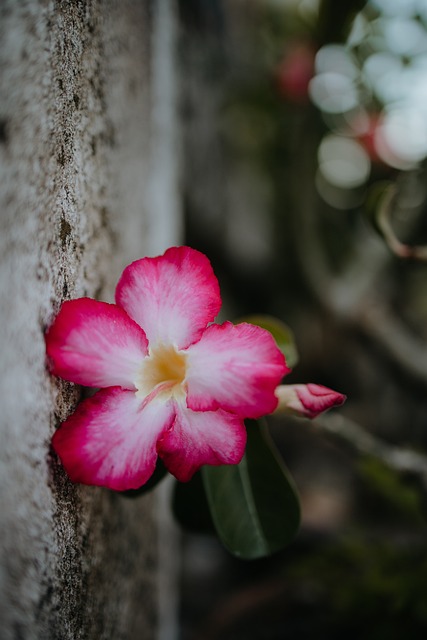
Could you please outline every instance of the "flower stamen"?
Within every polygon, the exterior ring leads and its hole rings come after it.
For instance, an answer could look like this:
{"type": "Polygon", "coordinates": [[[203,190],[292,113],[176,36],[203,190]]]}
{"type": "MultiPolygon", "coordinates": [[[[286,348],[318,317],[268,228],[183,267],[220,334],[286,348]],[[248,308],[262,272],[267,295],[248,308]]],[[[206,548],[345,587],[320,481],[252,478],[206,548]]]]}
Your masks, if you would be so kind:
{"type": "Polygon", "coordinates": [[[145,396],[151,393],[155,388],[160,386],[164,389],[178,390],[184,382],[186,376],[187,362],[187,355],[176,350],[174,346],[168,346],[160,345],[150,351],[148,357],[144,360],[136,381],[137,392],[137,396],[145,396]]]}

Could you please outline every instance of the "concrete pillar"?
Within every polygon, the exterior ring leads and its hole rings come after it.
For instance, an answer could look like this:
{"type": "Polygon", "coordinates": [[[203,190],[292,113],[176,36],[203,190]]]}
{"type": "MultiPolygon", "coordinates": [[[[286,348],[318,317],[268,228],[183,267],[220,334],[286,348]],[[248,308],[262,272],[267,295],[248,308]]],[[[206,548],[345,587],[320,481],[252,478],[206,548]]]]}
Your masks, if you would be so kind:
{"type": "MultiPolygon", "coordinates": [[[[174,17],[171,0],[152,2],[125,0],[0,0],[0,280],[1,286],[0,379],[0,488],[1,500],[0,633],[3,640],[150,639],[159,636],[159,555],[156,492],[133,502],[105,489],[72,485],[49,448],[52,433],[74,407],[80,396],[80,388],[50,377],[45,368],[43,334],[63,300],[86,295],[112,302],[115,284],[125,264],[139,257],[156,253],[180,240],[175,74],[174,69],[174,17]]],[[[167,611],[167,604],[160,598],[161,610],[167,611]]]]}

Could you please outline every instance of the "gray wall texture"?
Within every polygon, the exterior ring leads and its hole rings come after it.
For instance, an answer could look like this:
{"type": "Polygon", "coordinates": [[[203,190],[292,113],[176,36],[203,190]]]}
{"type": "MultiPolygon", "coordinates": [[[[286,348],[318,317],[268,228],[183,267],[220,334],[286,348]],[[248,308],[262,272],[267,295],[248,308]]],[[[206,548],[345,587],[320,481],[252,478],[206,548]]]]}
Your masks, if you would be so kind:
{"type": "MultiPolygon", "coordinates": [[[[103,489],[71,485],[49,446],[52,433],[74,407],[80,396],[79,387],[53,378],[46,372],[43,334],[63,300],[86,295],[112,301],[115,284],[124,266],[133,259],[157,253],[180,240],[177,131],[174,56],[174,17],[170,0],[153,2],[134,0],[0,0],[0,280],[1,286],[0,379],[0,490],[1,494],[0,637],[5,640],[39,639],[151,639],[159,636],[159,564],[162,553],[158,543],[158,508],[156,492],[133,502],[103,489]]],[[[160,607],[165,616],[169,609],[164,599],[160,607]]],[[[162,531],[162,545],[169,543],[162,531]]]]}

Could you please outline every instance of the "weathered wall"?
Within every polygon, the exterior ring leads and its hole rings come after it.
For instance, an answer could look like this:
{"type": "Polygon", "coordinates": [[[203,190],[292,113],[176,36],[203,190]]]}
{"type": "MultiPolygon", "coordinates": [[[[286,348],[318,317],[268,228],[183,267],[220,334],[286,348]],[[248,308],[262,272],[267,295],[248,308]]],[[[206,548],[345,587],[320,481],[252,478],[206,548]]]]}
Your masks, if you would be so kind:
{"type": "Polygon", "coordinates": [[[45,369],[43,334],[63,299],[87,295],[112,301],[114,286],[124,265],[135,258],[158,252],[179,239],[179,223],[173,58],[173,14],[169,0],[154,2],[123,0],[0,0],[0,254],[1,267],[0,398],[1,446],[0,457],[1,517],[0,632],[2,639],[148,639],[156,637],[158,602],[158,555],[155,494],[132,502],[107,490],[71,485],[48,446],[53,431],[75,406],[80,391],[72,385],[49,377],[45,369]]]}

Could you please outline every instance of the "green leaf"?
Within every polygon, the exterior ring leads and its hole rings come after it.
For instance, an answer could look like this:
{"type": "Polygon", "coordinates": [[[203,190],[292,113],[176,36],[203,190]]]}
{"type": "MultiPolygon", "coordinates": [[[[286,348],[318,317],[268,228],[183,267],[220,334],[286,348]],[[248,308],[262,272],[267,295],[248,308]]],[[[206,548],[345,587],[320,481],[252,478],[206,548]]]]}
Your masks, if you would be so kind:
{"type": "Polygon", "coordinates": [[[120,492],[120,494],[128,498],[136,498],[152,490],[165,476],[168,472],[166,468],[163,464],[160,458],[158,458],[155,470],[153,474],[147,482],[141,487],[137,489],[133,490],[133,489],[125,491],[120,492]]]}
{"type": "Polygon", "coordinates": [[[225,547],[233,554],[244,559],[253,559],[268,556],[286,546],[294,537],[299,527],[300,517],[299,501],[292,481],[282,461],[269,436],[266,425],[255,421],[247,421],[248,441],[245,455],[239,465],[209,466],[202,467],[202,477],[213,521],[218,535],[225,547]]]}
{"type": "Polygon", "coordinates": [[[174,517],[183,528],[195,533],[210,533],[215,534],[215,530],[209,508],[200,472],[197,472],[189,482],[183,483],[176,481],[172,502],[172,509],[174,517]]]}
{"type": "Polygon", "coordinates": [[[252,315],[239,319],[239,322],[247,322],[258,326],[269,331],[275,340],[278,347],[285,357],[287,365],[292,368],[298,363],[299,357],[293,333],[291,329],[282,321],[272,316],[264,315],[252,315]]]}

